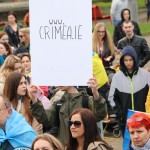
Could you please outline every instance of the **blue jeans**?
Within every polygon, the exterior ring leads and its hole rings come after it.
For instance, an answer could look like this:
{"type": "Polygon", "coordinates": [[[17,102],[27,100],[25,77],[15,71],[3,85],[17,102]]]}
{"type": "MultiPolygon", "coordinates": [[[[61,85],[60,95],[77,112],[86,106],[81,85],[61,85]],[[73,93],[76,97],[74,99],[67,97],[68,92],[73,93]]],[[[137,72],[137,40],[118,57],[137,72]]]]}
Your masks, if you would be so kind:
{"type": "Polygon", "coordinates": [[[113,20],[113,25],[115,26],[122,20],[113,20]]]}

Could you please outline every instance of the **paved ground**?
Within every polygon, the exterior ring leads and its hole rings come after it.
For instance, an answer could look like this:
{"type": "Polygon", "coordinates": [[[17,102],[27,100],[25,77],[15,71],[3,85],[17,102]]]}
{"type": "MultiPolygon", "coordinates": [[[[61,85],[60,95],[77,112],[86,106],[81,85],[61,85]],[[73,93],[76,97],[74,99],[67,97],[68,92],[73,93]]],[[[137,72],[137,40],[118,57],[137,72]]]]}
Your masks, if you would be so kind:
{"type": "Polygon", "coordinates": [[[108,145],[112,145],[114,149],[115,150],[122,150],[122,146],[123,138],[122,137],[118,138],[115,138],[110,132],[109,134],[105,134],[105,138],[104,138],[107,142],[108,143],[110,144],[108,145]]]}

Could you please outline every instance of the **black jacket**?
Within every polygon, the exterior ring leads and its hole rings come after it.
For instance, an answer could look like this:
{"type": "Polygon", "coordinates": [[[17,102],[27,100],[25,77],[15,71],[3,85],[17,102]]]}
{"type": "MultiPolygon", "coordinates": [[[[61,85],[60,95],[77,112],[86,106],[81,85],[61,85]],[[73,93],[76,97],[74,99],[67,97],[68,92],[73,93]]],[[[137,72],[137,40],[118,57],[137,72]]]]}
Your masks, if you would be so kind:
{"type": "Polygon", "coordinates": [[[14,148],[8,141],[7,139],[5,142],[1,144],[0,148],[2,148],[2,150],[14,150],[14,148]]]}
{"type": "Polygon", "coordinates": [[[4,28],[4,31],[8,34],[9,38],[9,41],[10,45],[15,45],[15,47],[18,47],[18,45],[20,42],[18,30],[23,27],[22,25],[18,23],[17,26],[17,31],[16,32],[12,29],[10,25],[6,25],[4,28]]]}
{"type": "Polygon", "coordinates": [[[147,44],[147,41],[141,36],[134,35],[132,38],[133,39],[127,39],[129,38],[125,37],[118,42],[118,44],[117,48],[121,50],[126,46],[130,46],[134,48],[137,54],[139,66],[142,67],[150,60],[150,52],[149,48],[147,44]]]}
{"type": "Polygon", "coordinates": [[[99,54],[99,56],[101,59],[105,68],[110,68],[111,65],[112,67],[112,63],[115,57],[113,54],[112,59],[111,57],[110,61],[105,61],[105,57],[106,58],[110,56],[111,56],[111,50],[110,50],[106,41],[107,40],[104,40],[104,44],[103,45],[104,49],[102,54],[99,54]]]}
{"type": "MultiPolygon", "coordinates": [[[[120,40],[126,36],[122,28],[122,24],[123,22],[122,21],[118,23],[115,27],[114,31],[113,40],[116,47],[117,45],[119,40],[120,40]]],[[[132,22],[134,26],[134,34],[137,35],[141,36],[140,28],[139,28],[138,24],[134,21],[132,21],[132,22]]]]}
{"type": "Polygon", "coordinates": [[[17,51],[14,52],[15,55],[17,55],[21,53],[29,53],[30,51],[30,44],[26,47],[21,43],[19,48],[15,50],[17,51]]]}

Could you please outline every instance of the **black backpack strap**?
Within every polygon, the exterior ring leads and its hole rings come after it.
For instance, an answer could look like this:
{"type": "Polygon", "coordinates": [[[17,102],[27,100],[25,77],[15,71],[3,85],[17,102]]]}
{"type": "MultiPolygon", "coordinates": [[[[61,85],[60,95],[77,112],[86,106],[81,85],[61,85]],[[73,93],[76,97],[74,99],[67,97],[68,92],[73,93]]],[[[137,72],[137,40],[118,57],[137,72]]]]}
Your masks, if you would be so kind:
{"type": "Polygon", "coordinates": [[[87,95],[83,95],[82,98],[82,106],[83,108],[87,108],[88,109],[89,108],[88,104],[89,96],[87,95]]]}
{"type": "Polygon", "coordinates": [[[56,125],[58,128],[60,124],[59,113],[60,109],[62,105],[62,103],[61,99],[57,101],[55,106],[56,112],[56,125]]]}

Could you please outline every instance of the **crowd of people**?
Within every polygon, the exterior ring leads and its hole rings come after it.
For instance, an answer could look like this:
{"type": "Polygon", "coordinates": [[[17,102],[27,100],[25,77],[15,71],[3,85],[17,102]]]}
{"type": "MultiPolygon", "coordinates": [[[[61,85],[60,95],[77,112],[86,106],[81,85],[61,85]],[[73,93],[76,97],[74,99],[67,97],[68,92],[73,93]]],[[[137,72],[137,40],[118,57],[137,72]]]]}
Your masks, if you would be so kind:
{"type": "Polygon", "coordinates": [[[109,119],[115,116],[119,123],[120,130],[122,131],[123,138],[126,125],[131,139],[129,147],[130,150],[141,150],[144,148],[150,149],[150,117],[144,113],[146,112],[150,113],[150,98],[150,72],[150,68],[144,68],[150,59],[150,50],[146,41],[141,32],[137,22],[133,20],[132,13],[129,9],[125,0],[115,1],[112,4],[111,12],[114,26],[115,24],[113,39],[110,35],[104,22],[99,22],[94,25],[92,37],[92,49],[93,75],[88,82],[88,87],[64,86],[54,87],[32,85],[31,59],[30,52],[30,40],[29,17],[29,13],[27,13],[24,19],[27,28],[23,28],[23,25],[18,22],[16,14],[12,11],[8,13],[8,23],[0,33],[0,149],[5,150],[12,150],[16,148],[28,148],[34,150],[46,149],[49,150],[111,150],[114,148],[102,138],[96,122],[104,120],[107,115],[109,119]],[[135,111],[139,111],[129,118],[127,118],[128,109],[135,111]],[[117,67],[114,64],[118,53],[120,58],[117,67]],[[121,5],[115,13],[116,4],[121,5]]]}

